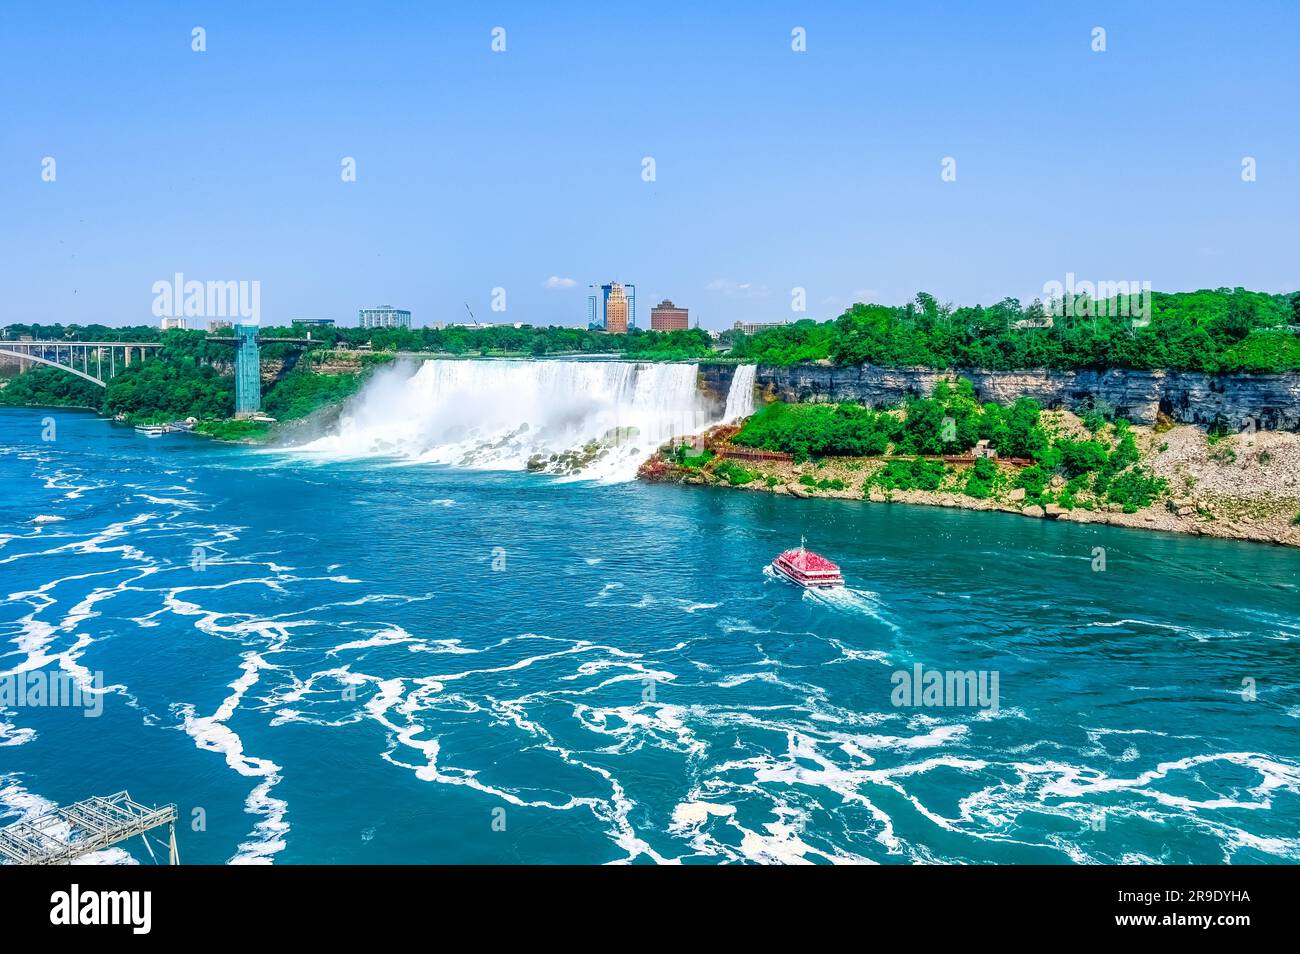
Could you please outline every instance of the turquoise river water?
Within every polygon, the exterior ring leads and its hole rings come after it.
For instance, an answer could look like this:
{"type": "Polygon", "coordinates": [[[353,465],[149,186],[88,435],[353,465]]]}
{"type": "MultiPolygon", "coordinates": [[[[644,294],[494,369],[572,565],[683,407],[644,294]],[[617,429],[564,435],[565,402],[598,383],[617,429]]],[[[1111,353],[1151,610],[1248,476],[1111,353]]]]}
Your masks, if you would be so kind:
{"type": "MultiPolygon", "coordinates": [[[[305,863],[910,862],[1013,863],[1295,863],[1300,853],[1300,551],[974,512],[622,482],[578,481],[377,456],[343,459],[223,446],[181,434],[152,439],[84,413],[0,408],[0,674],[0,823],[39,814],[53,805],[127,789],[139,802],[177,804],[181,861],[305,863]],[[841,564],[849,586],[817,595],[766,575],[766,563],[800,538],[841,564]],[[984,697],[899,695],[919,671],[976,674],[984,697]],[[48,705],[16,693],[42,679],[85,689],[78,704],[48,705]]],[[[138,841],[99,855],[100,861],[152,860],[138,841]]]]}

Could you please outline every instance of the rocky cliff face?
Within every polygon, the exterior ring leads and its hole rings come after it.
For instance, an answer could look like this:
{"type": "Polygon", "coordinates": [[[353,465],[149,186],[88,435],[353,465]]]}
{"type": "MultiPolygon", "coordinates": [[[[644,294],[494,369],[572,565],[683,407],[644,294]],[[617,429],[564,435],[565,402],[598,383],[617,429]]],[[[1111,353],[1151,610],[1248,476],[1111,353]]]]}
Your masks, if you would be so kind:
{"type": "Polygon", "coordinates": [[[698,390],[709,400],[715,416],[722,413],[726,403],[736,366],[731,364],[700,364],[697,381],[698,390]]]}
{"type": "MultiPolygon", "coordinates": [[[[1065,372],[1038,370],[1011,372],[961,370],[956,373],[973,381],[980,399],[1005,404],[1027,395],[1049,408],[1085,409],[1094,401],[1105,401],[1120,415],[1140,424],[1153,424],[1161,411],[1176,421],[1208,427],[1218,424],[1240,431],[1250,419],[1258,430],[1300,430],[1300,373],[1264,375],[1214,375],[1186,372],[1110,370],[1065,372]]],[[[763,399],[793,402],[854,401],[877,407],[899,405],[908,395],[927,396],[937,380],[952,374],[917,368],[848,367],[803,365],[780,367],[759,366],[755,381],[763,399]]],[[[712,388],[724,391],[733,369],[723,366],[701,368],[701,375],[712,388]]]]}

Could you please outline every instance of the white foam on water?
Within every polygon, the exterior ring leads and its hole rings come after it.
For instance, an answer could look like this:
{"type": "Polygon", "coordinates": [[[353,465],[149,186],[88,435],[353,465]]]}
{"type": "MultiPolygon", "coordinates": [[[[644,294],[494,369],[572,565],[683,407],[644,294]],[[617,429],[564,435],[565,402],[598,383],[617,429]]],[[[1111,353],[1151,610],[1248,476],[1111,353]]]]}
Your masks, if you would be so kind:
{"type": "Polygon", "coordinates": [[[29,728],[20,728],[11,723],[0,720],[0,747],[10,747],[25,744],[36,737],[36,730],[29,728]]]}
{"type": "Polygon", "coordinates": [[[233,691],[211,716],[198,716],[193,705],[181,703],[175,707],[182,717],[182,727],[193,739],[200,750],[222,754],[230,767],[242,776],[262,779],[246,798],[245,811],[262,817],[247,840],[240,844],[230,864],[270,864],[275,854],[284,849],[289,826],[285,819],[288,808],[287,803],[270,795],[270,791],[280,780],[280,767],[270,760],[245,755],[242,738],[225,724],[234,714],[248,690],[258,682],[262,669],[275,669],[256,652],[244,653],[243,675],[229,686],[233,691]]]}
{"type": "Polygon", "coordinates": [[[884,625],[895,632],[901,632],[899,626],[892,620],[882,604],[879,594],[870,591],[844,586],[805,588],[803,594],[804,599],[844,612],[864,615],[884,625]]]}
{"type": "Polygon", "coordinates": [[[673,809],[671,831],[682,832],[701,825],[712,816],[728,817],[735,814],[735,806],[729,805],[720,805],[707,802],[692,801],[680,803],[673,809]]]}

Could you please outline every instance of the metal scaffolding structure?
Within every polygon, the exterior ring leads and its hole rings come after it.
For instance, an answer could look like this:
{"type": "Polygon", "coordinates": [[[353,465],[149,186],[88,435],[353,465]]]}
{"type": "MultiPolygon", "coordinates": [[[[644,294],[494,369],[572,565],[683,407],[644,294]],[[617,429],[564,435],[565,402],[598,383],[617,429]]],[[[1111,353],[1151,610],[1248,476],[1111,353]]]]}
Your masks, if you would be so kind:
{"type": "Polygon", "coordinates": [[[260,346],[264,344],[288,344],[309,347],[320,345],[324,342],[309,338],[261,337],[257,325],[234,325],[235,337],[208,335],[207,341],[235,345],[236,417],[248,417],[260,411],[261,403],[261,379],[260,346]]]}
{"type": "Polygon", "coordinates": [[[149,807],[136,802],[124,791],[107,797],[93,797],[53,811],[30,821],[18,822],[0,829],[0,859],[6,863],[36,865],[68,864],[81,855],[101,850],[164,825],[169,825],[169,864],[179,864],[175,836],[176,806],[149,807]]]}

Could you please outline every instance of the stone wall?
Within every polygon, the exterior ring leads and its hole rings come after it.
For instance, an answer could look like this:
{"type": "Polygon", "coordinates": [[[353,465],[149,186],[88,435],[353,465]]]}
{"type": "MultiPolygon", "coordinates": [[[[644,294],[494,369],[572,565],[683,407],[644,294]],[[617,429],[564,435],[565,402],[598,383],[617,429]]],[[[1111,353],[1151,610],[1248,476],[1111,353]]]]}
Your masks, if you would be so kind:
{"type": "MultiPolygon", "coordinates": [[[[1034,397],[1047,408],[1081,409],[1098,400],[1110,405],[1116,413],[1140,424],[1153,424],[1159,411],[1176,421],[1209,427],[1218,423],[1238,431],[1249,417],[1260,430],[1300,430],[1300,373],[1245,375],[1214,375],[1190,372],[1108,370],[1063,372],[1042,370],[1012,372],[965,370],[954,372],[973,381],[980,399],[1006,404],[1022,396],[1034,397]]],[[[794,402],[853,401],[876,407],[899,405],[908,395],[927,396],[938,379],[952,374],[919,368],[835,367],[825,365],[759,366],[755,382],[762,399],[794,402]]],[[[734,368],[724,365],[701,366],[701,383],[724,395],[734,368]]]]}

